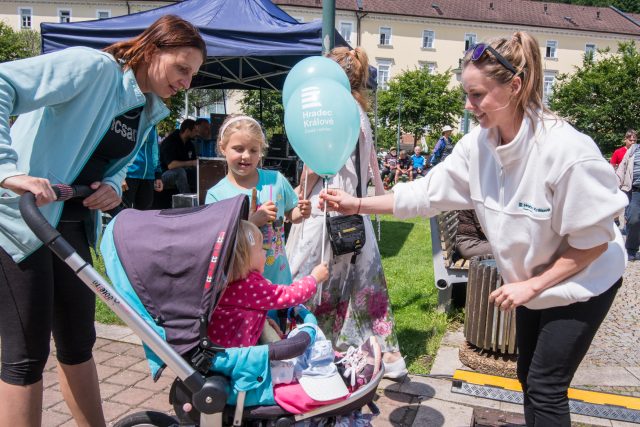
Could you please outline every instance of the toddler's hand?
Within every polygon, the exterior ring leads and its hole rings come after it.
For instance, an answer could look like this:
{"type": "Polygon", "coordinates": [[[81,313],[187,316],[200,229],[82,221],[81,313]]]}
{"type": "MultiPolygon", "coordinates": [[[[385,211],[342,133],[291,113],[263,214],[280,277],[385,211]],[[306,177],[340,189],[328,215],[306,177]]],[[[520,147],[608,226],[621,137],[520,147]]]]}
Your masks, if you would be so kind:
{"type": "Polygon", "coordinates": [[[310,201],[305,199],[302,199],[298,201],[298,206],[300,213],[303,218],[309,218],[311,214],[311,205],[310,201]]]}
{"type": "Polygon", "coordinates": [[[311,275],[315,278],[317,283],[319,283],[323,282],[327,280],[329,276],[329,272],[328,268],[327,263],[323,263],[318,265],[312,270],[311,275]]]}
{"type": "Polygon", "coordinates": [[[258,209],[250,218],[251,222],[252,222],[259,227],[276,220],[277,212],[277,207],[273,201],[269,201],[261,205],[258,209]]]}

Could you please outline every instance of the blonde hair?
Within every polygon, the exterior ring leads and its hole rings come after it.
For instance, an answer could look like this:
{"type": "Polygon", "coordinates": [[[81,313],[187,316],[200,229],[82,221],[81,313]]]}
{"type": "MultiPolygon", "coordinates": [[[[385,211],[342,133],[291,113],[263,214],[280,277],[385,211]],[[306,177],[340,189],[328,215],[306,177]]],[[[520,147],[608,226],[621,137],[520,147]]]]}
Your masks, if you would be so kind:
{"type": "Polygon", "coordinates": [[[331,50],[327,56],[339,64],[346,73],[350,83],[351,89],[351,94],[360,105],[363,110],[367,111],[369,106],[369,102],[367,89],[369,60],[366,53],[362,48],[358,47],[351,49],[347,47],[338,47],[331,50]]]}
{"type": "Polygon", "coordinates": [[[228,116],[222,124],[217,139],[217,143],[221,153],[223,148],[225,148],[231,136],[235,133],[240,131],[247,132],[252,138],[260,141],[260,151],[262,157],[267,152],[268,146],[263,130],[259,123],[254,119],[248,116],[236,114],[228,116]]]}
{"type": "MultiPolygon", "coordinates": [[[[511,63],[518,73],[515,75],[501,64],[490,52],[486,51],[477,61],[473,61],[474,65],[481,69],[485,75],[501,84],[508,84],[518,76],[522,81],[522,86],[515,98],[516,105],[518,113],[525,115],[535,123],[536,116],[541,118],[544,113],[551,114],[550,110],[543,104],[543,71],[539,44],[535,38],[526,32],[519,31],[514,33],[509,39],[501,38],[489,40],[486,44],[490,46],[511,63]]],[[[472,48],[465,55],[463,61],[463,69],[471,63],[472,48]]]]}
{"type": "Polygon", "coordinates": [[[251,222],[246,220],[241,220],[239,224],[236,236],[236,241],[234,255],[229,276],[229,281],[236,281],[247,277],[250,272],[251,266],[251,248],[256,245],[262,246],[263,236],[259,228],[251,222]]]}

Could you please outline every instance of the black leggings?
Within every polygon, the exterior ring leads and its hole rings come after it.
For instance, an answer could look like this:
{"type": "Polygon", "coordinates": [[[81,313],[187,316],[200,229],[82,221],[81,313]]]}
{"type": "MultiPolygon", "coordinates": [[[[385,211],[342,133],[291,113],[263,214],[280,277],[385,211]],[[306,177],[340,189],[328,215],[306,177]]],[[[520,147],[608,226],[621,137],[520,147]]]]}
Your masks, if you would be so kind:
{"type": "Polygon", "coordinates": [[[516,325],[518,350],[517,373],[524,392],[524,410],[527,427],[548,427],[557,426],[570,427],[569,403],[567,395],[568,388],[576,371],[587,351],[600,325],[606,316],[618,290],[622,283],[621,278],[609,290],[584,302],[578,302],[566,306],[537,310],[531,310],[521,306],[516,309],[516,325]]]}
{"type": "MultiPolygon", "coordinates": [[[[30,385],[40,381],[50,350],[50,338],[52,334],[55,342],[58,362],[69,365],[80,364],[91,359],[96,337],[94,324],[95,312],[95,295],[74,273],[69,267],[60,260],[47,247],[42,247],[17,265],[8,254],[0,248],[0,312],[1,366],[0,379],[6,383],[17,385],[30,385]]],[[[85,229],[82,222],[61,222],[57,229],[85,260],[91,260],[85,229]]]]}
{"type": "Polygon", "coordinates": [[[127,191],[123,192],[122,199],[125,205],[130,208],[134,208],[140,210],[145,210],[150,209],[153,203],[154,195],[154,188],[155,180],[146,179],[128,178],[126,180],[128,187],[127,191]]]}

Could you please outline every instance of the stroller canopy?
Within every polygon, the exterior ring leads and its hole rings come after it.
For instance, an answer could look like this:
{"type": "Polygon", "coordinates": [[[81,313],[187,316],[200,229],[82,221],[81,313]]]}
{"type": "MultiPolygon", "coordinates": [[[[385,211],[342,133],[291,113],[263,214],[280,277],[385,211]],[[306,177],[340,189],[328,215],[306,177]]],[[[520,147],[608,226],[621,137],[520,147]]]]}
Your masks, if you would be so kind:
{"type": "Polygon", "coordinates": [[[179,353],[183,354],[197,345],[201,335],[201,318],[205,323],[205,330],[218,297],[226,283],[226,276],[232,256],[239,221],[248,217],[248,201],[246,196],[239,196],[197,208],[177,209],[161,211],[140,211],[132,209],[125,210],[115,217],[106,229],[101,247],[105,260],[107,271],[117,290],[125,297],[133,292],[134,308],[138,299],[144,307],[143,317],[151,318],[155,325],[163,329],[166,341],[179,353]]]}

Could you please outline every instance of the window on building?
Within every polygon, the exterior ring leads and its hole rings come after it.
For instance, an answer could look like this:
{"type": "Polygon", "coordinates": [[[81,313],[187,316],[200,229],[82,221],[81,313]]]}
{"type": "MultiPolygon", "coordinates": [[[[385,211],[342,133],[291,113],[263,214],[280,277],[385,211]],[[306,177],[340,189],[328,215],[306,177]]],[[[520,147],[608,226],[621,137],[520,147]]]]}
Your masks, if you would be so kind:
{"type": "Polygon", "coordinates": [[[391,60],[377,60],[378,72],[378,77],[377,84],[378,82],[378,87],[384,90],[388,88],[388,84],[390,77],[391,60]]]}
{"type": "Polygon", "coordinates": [[[425,30],[423,31],[422,40],[422,48],[429,49],[435,48],[434,47],[435,35],[434,31],[430,30],[425,30]]]}
{"type": "Polygon", "coordinates": [[[32,27],[32,9],[30,8],[20,8],[19,10],[20,20],[20,24],[22,29],[31,29],[32,27]]]}
{"type": "Polygon", "coordinates": [[[476,41],[477,37],[475,33],[465,33],[464,42],[464,49],[465,53],[467,51],[476,44],[476,41]]]}
{"type": "Polygon", "coordinates": [[[546,43],[546,50],[545,57],[548,58],[557,58],[557,49],[558,41],[548,40],[546,43]]]}
{"type": "Polygon", "coordinates": [[[71,20],[71,10],[65,9],[60,9],[58,10],[59,22],[62,23],[69,23],[71,20]]]}
{"type": "Polygon", "coordinates": [[[596,45],[594,44],[589,44],[589,43],[585,45],[585,56],[590,57],[588,58],[593,58],[596,52],[596,45]]]}
{"type": "Polygon", "coordinates": [[[437,71],[437,63],[435,62],[421,62],[423,61],[419,62],[421,68],[427,70],[428,70],[429,74],[435,74],[437,71]]]}
{"type": "Polygon", "coordinates": [[[345,40],[349,43],[353,42],[352,41],[351,38],[353,27],[353,23],[349,22],[341,22],[339,27],[340,29],[340,33],[345,40]]]}
{"type": "Polygon", "coordinates": [[[379,44],[382,45],[391,45],[391,28],[389,27],[380,27],[380,37],[379,44]]]}
{"type": "Polygon", "coordinates": [[[97,19],[107,19],[111,17],[111,11],[109,10],[97,10],[97,11],[96,15],[97,19]]]}
{"type": "Polygon", "coordinates": [[[548,100],[552,93],[555,80],[555,72],[545,72],[544,76],[543,85],[543,100],[544,104],[548,106],[548,100]]]}

